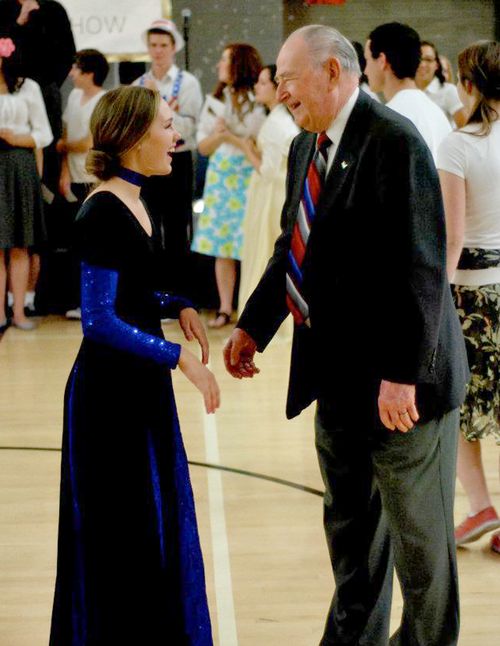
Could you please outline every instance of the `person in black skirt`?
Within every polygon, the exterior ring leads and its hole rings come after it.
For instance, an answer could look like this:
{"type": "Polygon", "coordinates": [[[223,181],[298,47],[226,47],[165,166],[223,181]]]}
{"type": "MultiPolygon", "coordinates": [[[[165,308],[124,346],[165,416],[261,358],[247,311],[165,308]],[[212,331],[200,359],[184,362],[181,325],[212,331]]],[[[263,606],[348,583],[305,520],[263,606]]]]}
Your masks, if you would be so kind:
{"type": "Polygon", "coordinates": [[[24,312],[24,298],[28,282],[29,266],[29,249],[40,242],[44,236],[43,210],[40,181],[35,159],[35,149],[41,149],[52,142],[52,134],[39,85],[33,80],[19,75],[15,54],[16,47],[10,38],[0,38],[0,331],[4,331],[8,323],[5,310],[5,295],[7,279],[7,254],[8,257],[10,281],[14,298],[12,324],[22,330],[32,330],[35,324],[26,318],[24,312]]]}
{"type": "Polygon", "coordinates": [[[75,224],[75,249],[81,263],[81,297],[83,341],[66,387],[62,458],[57,575],[50,641],[51,646],[145,645],[213,646],[202,562],[189,474],[172,389],[171,370],[178,367],[203,395],[207,413],[213,413],[219,405],[219,390],[213,374],[208,370],[208,343],[198,315],[187,299],[164,291],[160,275],[161,248],[155,227],[139,195],[146,174],[169,174],[178,133],[172,126],[173,112],[155,90],[126,86],[107,92],[96,105],[90,124],[93,146],[87,159],[87,171],[102,181],[82,205],[75,224]],[[177,318],[187,340],[197,338],[202,349],[202,361],[184,347],[163,338],[161,317],[177,318]]]}

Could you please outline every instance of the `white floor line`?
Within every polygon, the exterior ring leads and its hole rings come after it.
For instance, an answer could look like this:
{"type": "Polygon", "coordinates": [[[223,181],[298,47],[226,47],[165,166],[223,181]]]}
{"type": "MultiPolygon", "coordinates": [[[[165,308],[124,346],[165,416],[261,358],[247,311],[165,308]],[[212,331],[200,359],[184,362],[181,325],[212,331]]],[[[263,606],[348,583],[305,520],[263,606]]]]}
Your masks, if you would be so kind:
{"type": "MultiPolygon", "coordinates": [[[[214,469],[207,469],[209,509],[214,569],[215,590],[217,609],[219,640],[219,646],[238,646],[238,641],[233,597],[230,561],[224,506],[224,497],[221,472],[214,469]]],[[[217,428],[215,415],[205,415],[204,420],[206,462],[220,464],[220,458],[218,445],[217,428]]]]}

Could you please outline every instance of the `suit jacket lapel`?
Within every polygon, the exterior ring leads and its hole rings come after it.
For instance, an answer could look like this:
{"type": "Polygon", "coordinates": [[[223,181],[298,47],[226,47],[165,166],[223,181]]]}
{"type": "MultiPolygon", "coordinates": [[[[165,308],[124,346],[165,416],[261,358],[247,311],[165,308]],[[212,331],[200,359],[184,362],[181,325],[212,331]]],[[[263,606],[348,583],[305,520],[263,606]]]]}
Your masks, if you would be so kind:
{"type": "Polygon", "coordinates": [[[292,207],[288,221],[289,231],[292,231],[297,217],[298,210],[309,165],[314,154],[316,142],[316,135],[313,133],[304,133],[303,138],[295,152],[294,177],[291,200],[290,203],[292,207]]]}
{"type": "Polygon", "coordinates": [[[368,108],[371,99],[361,90],[359,96],[349,118],[338,146],[332,166],[327,175],[325,184],[317,208],[316,219],[320,219],[328,215],[342,188],[355,165],[362,142],[366,139],[366,120],[363,115],[368,108]]]}

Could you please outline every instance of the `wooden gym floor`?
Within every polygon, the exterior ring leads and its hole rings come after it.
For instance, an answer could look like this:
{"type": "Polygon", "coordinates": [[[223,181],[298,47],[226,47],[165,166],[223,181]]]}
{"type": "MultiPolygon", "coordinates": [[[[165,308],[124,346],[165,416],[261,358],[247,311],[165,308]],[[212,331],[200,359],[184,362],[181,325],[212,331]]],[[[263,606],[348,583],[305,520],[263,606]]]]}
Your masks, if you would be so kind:
{"type": "MultiPolygon", "coordinates": [[[[286,342],[273,342],[266,353],[257,358],[262,373],[254,380],[236,381],[225,373],[220,352],[230,328],[211,332],[211,365],[222,389],[222,406],[216,416],[205,417],[200,396],[179,371],[174,371],[174,384],[183,434],[189,458],[205,562],[215,644],[222,646],[317,646],[333,586],[322,528],[321,482],[313,445],[312,408],[293,421],[285,420],[284,407],[290,348],[286,342]]],[[[80,324],[48,316],[33,333],[9,329],[0,342],[0,646],[43,646],[47,645],[55,570],[63,389],[81,339],[80,324]]],[[[462,634],[459,646],[497,646],[500,642],[500,556],[489,552],[487,537],[459,551],[462,611],[462,634]]],[[[498,478],[498,446],[486,441],[484,449],[488,480],[496,505],[500,509],[500,488],[498,478]]],[[[458,486],[455,518],[461,519],[467,508],[464,494],[458,486]]],[[[396,592],[391,620],[396,627],[401,609],[400,594],[396,592]]],[[[182,342],[176,323],[164,327],[168,338],[182,342]]]]}

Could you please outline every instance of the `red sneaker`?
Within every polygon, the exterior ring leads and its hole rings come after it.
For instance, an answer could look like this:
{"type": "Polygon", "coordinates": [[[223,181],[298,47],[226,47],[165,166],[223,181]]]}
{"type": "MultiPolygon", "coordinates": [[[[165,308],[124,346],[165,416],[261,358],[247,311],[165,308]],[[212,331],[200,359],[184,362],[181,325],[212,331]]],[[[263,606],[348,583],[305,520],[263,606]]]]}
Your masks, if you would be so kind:
{"type": "Polygon", "coordinates": [[[477,540],[486,533],[492,530],[500,527],[500,520],[494,507],[490,506],[472,516],[468,516],[455,530],[455,539],[457,545],[462,545],[477,540]]]}
{"type": "Polygon", "coordinates": [[[491,545],[491,550],[500,554],[500,532],[496,532],[492,537],[490,547],[491,545]]]}

